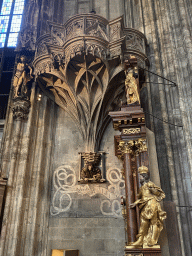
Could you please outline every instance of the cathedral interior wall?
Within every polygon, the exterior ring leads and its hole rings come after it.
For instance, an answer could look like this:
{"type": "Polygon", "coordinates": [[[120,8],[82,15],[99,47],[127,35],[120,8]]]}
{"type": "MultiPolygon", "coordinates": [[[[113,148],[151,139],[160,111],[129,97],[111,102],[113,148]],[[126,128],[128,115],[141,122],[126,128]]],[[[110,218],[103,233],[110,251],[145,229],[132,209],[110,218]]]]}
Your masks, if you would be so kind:
{"type": "MultiPolygon", "coordinates": [[[[85,152],[84,142],[78,129],[68,113],[59,107],[42,93],[41,101],[36,100],[40,90],[33,86],[31,97],[31,106],[28,120],[22,122],[13,120],[11,108],[8,109],[4,135],[2,142],[2,175],[8,179],[4,221],[2,229],[1,251],[9,255],[51,255],[51,249],[79,249],[82,256],[115,256],[123,254],[124,240],[124,222],[121,215],[120,202],[120,197],[124,192],[122,177],[122,162],[114,154],[114,136],[119,134],[112,128],[112,121],[106,129],[99,150],[105,152],[104,178],[108,181],[100,184],[82,184],[78,183],[80,168],[80,152],[85,152]],[[116,190],[115,197],[110,194],[116,190]],[[22,230],[22,236],[19,235],[22,230]]],[[[192,159],[191,148],[192,141],[191,136],[192,129],[191,122],[191,55],[192,43],[190,35],[191,13],[188,0],[168,1],[139,0],[135,1],[111,0],[89,0],[85,1],[77,0],[44,0],[40,1],[28,1],[23,26],[27,25],[32,27],[37,37],[47,33],[47,20],[62,24],[75,14],[88,13],[93,9],[100,15],[111,21],[124,14],[125,27],[135,28],[144,33],[147,39],[147,54],[150,65],[146,68],[157,75],[146,73],[145,92],[141,93],[143,108],[146,114],[149,155],[149,165],[151,173],[151,180],[163,189],[166,195],[164,206],[168,212],[169,221],[172,217],[178,225],[177,234],[179,238],[178,247],[182,246],[182,255],[191,255],[191,213],[192,197],[191,174],[192,159]],[[169,82],[162,79],[162,77],[168,78],[169,82]],[[177,85],[170,84],[173,80],[177,85]]],[[[160,242],[162,246],[163,256],[176,255],[173,250],[175,241],[172,237],[172,230],[167,219],[165,231],[161,234],[160,242]]],[[[1,138],[1,122],[0,124],[0,142],[1,138]]]]}
{"type": "MultiPolygon", "coordinates": [[[[82,184],[78,183],[80,168],[79,169],[80,159],[79,152],[84,152],[84,144],[80,134],[72,118],[62,109],[58,107],[57,109],[55,133],[55,139],[51,172],[52,181],[51,198],[48,236],[48,248],[49,254],[52,249],[60,248],[75,249],[80,249],[80,255],[90,255],[90,253],[94,255],[120,255],[124,252],[122,249],[125,243],[125,238],[124,221],[121,214],[120,200],[120,196],[124,194],[124,182],[121,175],[122,166],[122,162],[114,156],[114,135],[118,133],[113,129],[111,122],[105,132],[101,145],[100,150],[106,152],[105,157],[106,159],[104,176],[109,175],[109,181],[99,184],[82,184]],[[58,184],[59,176],[55,174],[60,170],[59,175],[64,174],[63,170],[72,177],[69,177],[69,183],[71,178],[77,182],[71,187],[72,192],[68,189],[64,190],[58,184]],[[112,192],[116,191],[116,196],[114,199],[112,192]]],[[[61,183],[66,182],[60,179],[61,183]]]]}

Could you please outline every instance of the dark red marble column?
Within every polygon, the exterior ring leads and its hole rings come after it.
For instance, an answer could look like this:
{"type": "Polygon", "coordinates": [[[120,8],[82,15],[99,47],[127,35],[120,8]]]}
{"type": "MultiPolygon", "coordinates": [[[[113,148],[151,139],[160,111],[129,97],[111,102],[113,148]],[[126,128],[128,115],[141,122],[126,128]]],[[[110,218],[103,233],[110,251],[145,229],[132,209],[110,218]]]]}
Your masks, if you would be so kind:
{"type": "Polygon", "coordinates": [[[130,242],[135,242],[137,233],[137,228],[136,213],[136,209],[134,208],[130,208],[130,204],[134,203],[135,199],[134,190],[134,185],[133,176],[131,168],[131,154],[129,153],[124,153],[124,161],[125,179],[125,183],[126,201],[127,221],[127,226],[128,244],[132,243],[130,242]]]}

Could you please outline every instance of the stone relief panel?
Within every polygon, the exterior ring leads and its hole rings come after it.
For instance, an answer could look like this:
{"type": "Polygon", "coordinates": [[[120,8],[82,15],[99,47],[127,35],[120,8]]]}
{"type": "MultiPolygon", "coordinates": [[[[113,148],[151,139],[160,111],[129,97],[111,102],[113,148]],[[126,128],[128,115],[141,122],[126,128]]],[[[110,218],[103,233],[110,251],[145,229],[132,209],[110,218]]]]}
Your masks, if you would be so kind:
{"type": "Polygon", "coordinates": [[[109,168],[106,173],[106,177],[108,181],[108,184],[78,184],[76,174],[74,170],[70,166],[66,165],[62,165],[55,170],[53,174],[53,183],[54,191],[52,199],[51,211],[51,215],[54,216],[67,217],[72,215],[73,217],[84,216],[94,217],[99,216],[111,216],[119,218],[122,218],[121,209],[121,204],[120,199],[124,194],[124,181],[122,177],[121,170],[118,168],[109,168]]]}
{"type": "Polygon", "coordinates": [[[91,19],[87,19],[86,22],[86,26],[85,33],[88,35],[99,37],[100,37],[108,41],[107,30],[107,26],[98,20],[91,19]]]}
{"type": "Polygon", "coordinates": [[[68,40],[75,37],[75,36],[79,36],[83,34],[83,19],[79,19],[81,20],[75,21],[74,22],[67,25],[66,28],[66,40],[68,40]]]}
{"type": "Polygon", "coordinates": [[[110,26],[110,40],[112,41],[120,39],[121,35],[121,23],[119,22],[117,23],[115,23],[110,26]]]}
{"type": "Polygon", "coordinates": [[[129,48],[137,50],[143,52],[145,47],[145,45],[142,39],[139,35],[135,35],[130,33],[127,33],[126,36],[126,48],[129,48]]]}

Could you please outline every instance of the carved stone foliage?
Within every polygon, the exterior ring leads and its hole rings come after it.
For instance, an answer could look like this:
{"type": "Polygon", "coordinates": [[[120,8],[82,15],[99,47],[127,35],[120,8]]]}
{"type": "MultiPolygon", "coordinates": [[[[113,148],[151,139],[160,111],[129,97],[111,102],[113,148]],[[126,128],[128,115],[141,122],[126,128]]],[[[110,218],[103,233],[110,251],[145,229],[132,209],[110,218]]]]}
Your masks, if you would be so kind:
{"type": "Polygon", "coordinates": [[[90,18],[86,20],[86,26],[85,33],[88,35],[94,36],[98,37],[103,38],[103,39],[108,41],[107,30],[107,26],[102,22],[97,19],[96,20],[94,19],[90,19],[90,18]]]}
{"type": "MultiPolygon", "coordinates": [[[[58,24],[52,22],[48,22],[48,25],[50,33],[42,36],[38,39],[36,47],[37,51],[36,57],[40,56],[41,53],[45,54],[56,50],[58,53],[58,49],[62,55],[66,56],[75,57],[68,53],[73,51],[77,55],[79,51],[86,51],[85,47],[92,45],[100,46],[100,48],[105,49],[105,55],[110,56],[110,51],[112,57],[119,55],[127,55],[126,48],[130,49],[132,53],[144,60],[147,58],[145,54],[145,48],[146,40],[144,35],[140,32],[134,29],[124,28],[123,18],[121,17],[110,22],[109,22],[101,16],[89,14],[85,14],[83,15],[77,15],[68,20],[64,25],[58,24]],[[50,47],[53,45],[57,45],[62,47],[60,48],[50,47]],[[46,44],[48,51],[47,53],[45,49],[46,44]],[[116,53],[115,55],[114,50],[116,53]]],[[[67,63],[71,59],[67,57],[66,59],[67,63]]]]}
{"type": "Polygon", "coordinates": [[[40,86],[46,93],[52,92],[50,96],[63,108],[68,112],[79,129],[84,139],[86,151],[96,152],[101,137],[104,130],[104,126],[108,124],[109,119],[108,115],[108,111],[120,104],[119,98],[122,97],[123,91],[123,80],[124,76],[123,71],[119,87],[120,88],[115,87],[110,90],[109,79],[109,72],[105,63],[98,58],[89,54],[73,58],[69,63],[65,72],[60,65],[59,70],[51,69],[51,71],[46,70],[47,73],[42,74],[37,79],[40,86]]]}
{"type": "Polygon", "coordinates": [[[81,19],[79,20],[74,20],[73,22],[69,23],[68,24],[66,27],[66,40],[68,40],[77,36],[78,36],[82,35],[83,31],[83,26],[84,22],[83,21],[85,20],[81,19]]]}
{"type": "Polygon", "coordinates": [[[134,49],[139,51],[144,52],[145,46],[145,42],[142,37],[142,34],[138,33],[137,34],[135,33],[130,33],[130,31],[126,31],[125,29],[126,39],[126,47],[127,49],[131,48],[129,49],[134,49]]]}
{"type": "Polygon", "coordinates": [[[114,41],[120,39],[121,37],[121,20],[115,22],[111,22],[110,25],[110,41],[114,41]]]}

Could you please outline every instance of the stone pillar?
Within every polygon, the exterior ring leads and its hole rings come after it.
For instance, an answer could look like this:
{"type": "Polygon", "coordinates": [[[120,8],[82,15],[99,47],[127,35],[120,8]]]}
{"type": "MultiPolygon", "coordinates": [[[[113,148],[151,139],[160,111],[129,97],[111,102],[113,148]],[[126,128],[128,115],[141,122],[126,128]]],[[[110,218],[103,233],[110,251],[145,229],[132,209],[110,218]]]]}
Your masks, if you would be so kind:
{"type": "MultiPolygon", "coordinates": [[[[10,147],[8,151],[6,147],[5,154],[9,153],[10,157],[10,166],[2,164],[2,175],[9,174],[8,177],[6,193],[5,204],[5,209],[3,215],[3,220],[1,234],[0,255],[16,255],[13,253],[9,254],[10,250],[15,248],[14,244],[16,240],[16,236],[13,229],[18,222],[18,218],[20,218],[19,214],[16,215],[15,212],[22,212],[19,206],[21,200],[23,199],[18,196],[18,191],[21,191],[21,182],[17,181],[22,178],[19,172],[19,159],[21,155],[20,151],[21,149],[21,144],[23,133],[25,120],[27,119],[30,107],[30,101],[26,98],[22,97],[18,97],[14,99],[13,98],[11,108],[13,113],[12,126],[12,135],[9,137],[10,143],[9,142],[10,147]],[[4,169],[5,167],[8,168],[9,166],[9,170],[4,169]]],[[[2,204],[4,200],[2,197],[2,204]]],[[[1,181],[0,183],[0,189],[1,187],[1,181]]],[[[5,146],[8,144],[6,142],[5,146]]],[[[5,190],[5,187],[2,189],[5,190]]]]}

